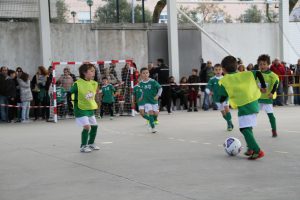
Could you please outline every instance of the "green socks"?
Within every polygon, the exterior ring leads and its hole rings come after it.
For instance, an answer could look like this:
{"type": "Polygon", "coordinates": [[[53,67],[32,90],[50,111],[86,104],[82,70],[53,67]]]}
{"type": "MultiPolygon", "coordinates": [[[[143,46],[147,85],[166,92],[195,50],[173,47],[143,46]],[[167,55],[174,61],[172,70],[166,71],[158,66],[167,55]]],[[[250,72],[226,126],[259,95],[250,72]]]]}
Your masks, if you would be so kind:
{"type": "Polygon", "coordinates": [[[154,128],[155,127],[154,123],[154,119],[153,115],[149,115],[149,120],[151,128],[154,128]]]}
{"type": "Polygon", "coordinates": [[[228,126],[231,126],[232,125],[232,121],[230,120],[232,120],[231,113],[230,112],[226,113],[224,116],[223,114],[223,118],[227,121],[228,126]]]}
{"type": "Polygon", "coordinates": [[[154,121],[157,121],[158,116],[157,115],[153,115],[154,121]]]}
{"type": "Polygon", "coordinates": [[[258,153],[260,150],[260,148],[257,143],[253,135],[252,128],[253,127],[249,127],[245,128],[241,128],[240,130],[244,136],[245,139],[247,144],[248,149],[252,150],[256,153],[258,153]]]}
{"type": "Polygon", "coordinates": [[[272,130],[276,131],[276,121],[275,117],[273,113],[268,113],[268,117],[271,125],[272,130]]]}
{"type": "Polygon", "coordinates": [[[92,125],[91,127],[90,134],[89,132],[90,137],[88,143],[89,144],[93,144],[95,140],[97,134],[97,130],[98,126],[96,125],[92,125]]]}
{"type": "Polygon", "coordinates": [[[89,130],[85,129],[83,129],[81,135],[81,147],[87,145],[88,139],[89,130]]]}

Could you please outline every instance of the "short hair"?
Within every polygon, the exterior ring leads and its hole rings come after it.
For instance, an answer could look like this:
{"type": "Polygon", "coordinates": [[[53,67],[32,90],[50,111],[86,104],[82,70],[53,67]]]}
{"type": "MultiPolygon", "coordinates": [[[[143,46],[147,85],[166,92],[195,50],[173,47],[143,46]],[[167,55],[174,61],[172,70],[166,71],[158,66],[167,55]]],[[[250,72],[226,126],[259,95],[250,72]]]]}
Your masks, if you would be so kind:
{"type": "Polygon", "coordinates": [[[61,85],[63,83],[59,80],[57,80],[56,83],[56,85],[61,85]]]}
{"type": "Polygon", "coordinates": [[[158,57],[157,62],[164,63],[164,59],[160,58],[159,59],[158,57]]]}
{"type": "Polygon", "coordinates": [[[194,69],[196,68],[192,69],[192,71],[193,71],[197,73],[198,73],[198,69],[194,69]]]}
{"type": "Polygon", "coordinates": [[[8,73],[8,77],[9,76],[16,73],[16,71],[9,69],[7,75],[8,73]]]}
{"type": "Polygon", "coordinates": [[[105,76],[101,79],[103,80],[107,80],[109,79],[105,76]]]}
{"type": "Polygon", "coordinates": [[[79,72],[80,78],[84,79],[85,77],[85,75],[84,74],[89,70],[93,68],[94,68],[95,71],[95,66],[93,64],[87,63],[85,63],[83,64],[79,67],[79,72]]]}
{"type": "Polygon", "coordinates": [[[142,73],[142,72],[147,70],[148,71],[149,71],[148,68],[144,67],[140,69],[140,73],[142,73]]]}
{"type": "Polygon", "coordinates": [[[23,72],[20,77],[20,79],[24,81],[25,82],[27,82],[29,79],[29,75],[27,73],[23,72]]]}
{"type": "Polygon", "coordinates": [[[214,65],[214,68],[222,68],[222,65],[218,63],[214,65]]]}
{"type": "Polygon", "coordinates": [[[223,59],[221,63],[222,67],[227,71],[225,72],[236,72],[237,68],[237,61],[235,57],[231,56],[227,56],[224,58],[223,59]]]}
{"type": "Polygon", "coordinates": [[[258,63],[262,61],[267,62],[270,66],[271,61],[270,56],[266,54],[263,54],[259,56],[257,60],[258,63]]]}

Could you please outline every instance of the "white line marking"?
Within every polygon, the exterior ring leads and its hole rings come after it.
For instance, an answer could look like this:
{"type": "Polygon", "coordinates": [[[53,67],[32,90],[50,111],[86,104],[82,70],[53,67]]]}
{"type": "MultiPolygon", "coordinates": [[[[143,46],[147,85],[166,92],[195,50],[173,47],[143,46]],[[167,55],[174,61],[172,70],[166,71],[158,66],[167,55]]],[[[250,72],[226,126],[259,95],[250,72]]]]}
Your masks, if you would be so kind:
{"type": "Polygon", "coordinates": [[[176,138],[171,137],[167,139],[173,140],[176,138]]]}
{"type": "Polygon", "coordinates": [[[211,143],[203,143],[201,144],[207,145],[211,145],[211,143]]]}
{"type": "Polygon", "coordinates": [[[219,144],[220,145],[216,145],[219,147],[223,147],[223,145],[219,144]]]}
{"type": "Polygon", "coordinates": [[[112,144],[114,142],[101,142],[101,144],[112,144]]]}
{"type": "Polygon", "coordinates": [[[177,141],[184,142],[186,141],[183,139],[177,139],[177,141]]]}
{"type": "Polygon", "coordinates": [[[288,154],[288,152],[280,151],[275,151],[276,153],[287,154],[288,154]]]}
{"type": "Polygon", "coordinates": [[[295,133],[300,133],[300,131],[289,131],[289,130],[286,132],[295,133]]]}
{"type": "Polygon", "coordinates": [[[191,143],[200,143],[197,141],[192,140],[192,141],[189,142],[191,143]]]}

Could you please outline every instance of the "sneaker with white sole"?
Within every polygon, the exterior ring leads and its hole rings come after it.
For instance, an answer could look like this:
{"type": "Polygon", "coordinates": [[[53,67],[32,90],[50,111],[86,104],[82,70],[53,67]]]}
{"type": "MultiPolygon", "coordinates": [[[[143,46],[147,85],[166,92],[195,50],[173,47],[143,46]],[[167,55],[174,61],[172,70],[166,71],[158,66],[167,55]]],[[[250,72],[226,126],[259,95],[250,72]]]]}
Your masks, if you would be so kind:
{"type": "Polygon", "coordinates": [[[100,150],[100,149],[94,142],[93,144],[89,144],[89,148],[92,150],[100,150]]]}
{"type": "Polygon", "coordinates": [[[80,152],[85,153],[90,153],[92,151],[90,147],[88,145],[84,145],[86,146],[82,146],[80,149],[80,152]]]}
{"type": "Polygon", "coordinates": [[[152,128],[151,131],[151,133],[157,133],[157,130],[154,128],[152,128]]]}

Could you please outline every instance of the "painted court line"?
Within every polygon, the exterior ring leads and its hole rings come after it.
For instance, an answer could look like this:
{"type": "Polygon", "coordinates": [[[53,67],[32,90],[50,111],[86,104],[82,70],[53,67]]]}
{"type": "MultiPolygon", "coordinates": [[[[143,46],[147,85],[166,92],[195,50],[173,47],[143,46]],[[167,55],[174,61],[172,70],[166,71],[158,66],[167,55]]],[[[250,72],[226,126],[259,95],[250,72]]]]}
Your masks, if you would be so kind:
{"type": "Polygon", "coordinates": [[[288,154],[288,152],[280,151],[275,151],[276,153],[287,154],[288,154]]]}
{"type": "Polygon", "coordinates": [[[201,144],[207,145],[211,145],[211,143],[203,143],[201,144]]]}
{"type": "Polygon", "coordinates": [[[101,142],[101,144],[112,144],[114,142],[101,142]]]}

